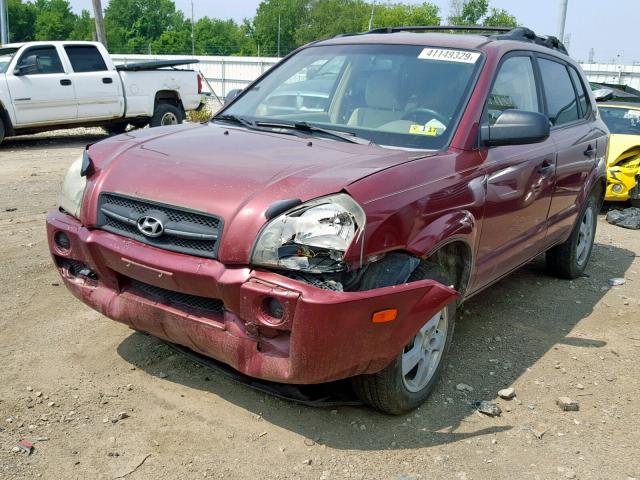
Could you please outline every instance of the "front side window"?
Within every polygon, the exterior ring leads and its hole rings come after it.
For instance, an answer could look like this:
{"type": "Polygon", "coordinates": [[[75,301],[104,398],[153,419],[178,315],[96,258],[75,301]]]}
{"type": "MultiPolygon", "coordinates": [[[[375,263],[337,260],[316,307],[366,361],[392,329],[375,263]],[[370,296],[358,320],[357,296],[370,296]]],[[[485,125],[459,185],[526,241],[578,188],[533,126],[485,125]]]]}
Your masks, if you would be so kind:
{"type": "Polygon", "coordinates": [[[533,66],[531,58],[527,56],[515,56],[506,59],[501,66],[488,99],[486,110],[489,124],[493,125],[502,112],[509,109],[514,109],[535,112],[541,112],[537,91],[533,66]]]}
{"type": "Polygon", "coordinates": [[[53,74],[64,73],[64,69],[60,60],[60,58],[54,46],[33,47],[23,53],[18,64],[18,68],[25,67],[30,67],[28,74],[32,75],[43,74],[53,74]]]}
{"type": "Polygon", "coordinates": [[[576,96],[570,76],[566,66],[558,62],[541,58],[539,61],[540,70],[546,96],[549,119],[552,125],[560,125],[572,122],[579,119],[578,106],[576,96]]]}
{"type": "Polygon", "coordinates": [[[611,134],[640,135],[640,107],[636,109],[631,108],[613,107],[606,107],[600,106],[599,109],[602,119],[609,129],[611,134]]]}
{"type": "Polygon", "coordinates": [[[224,115],[240,117],[257,125],[268,123],[291,124],[301,123],[351,134],[383,146],[423,149],[439,149],[448,144],[467,97],[473,86],[476,72],[481,62],[481,54],[476,52],[405,45],[337,45],[306,48],[279,66],[224,111],[224,115]]]}
{"type": "Polygon", "coordinates": [[[107,68],[101,53],[99,51],[95,46],[87,45],[75,45],[64,47],[72,66],[73,70],[78,73],[87,72],[93,72],[106,71],[107,68]]]}

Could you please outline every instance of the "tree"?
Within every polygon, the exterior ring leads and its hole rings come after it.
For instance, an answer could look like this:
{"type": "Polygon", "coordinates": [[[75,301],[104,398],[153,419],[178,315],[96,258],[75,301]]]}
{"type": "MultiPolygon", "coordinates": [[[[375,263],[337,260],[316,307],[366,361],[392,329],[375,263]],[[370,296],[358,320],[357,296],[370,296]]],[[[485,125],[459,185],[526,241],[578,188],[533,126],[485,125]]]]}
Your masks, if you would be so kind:
{"type": "Polygon", "coordinates": [[[259,46],[262,55],[276,55],[278,51],[278,42],[280,45],[280,54],[286,54],[298,46],[295,36],[297,31],[306,22],[310,6],[311,0],[262,0],[258,7],[253,22],[254,39],[259,46]]]}
{"type": "Polygon", "coordinates": [[[517,26],[517,19],[505,10],[493,8],[489,11],[489,0],[466,0],[461,3],[461,0],[453,0],[451,3],[449,21],[453,25],[469,25],[500,26],[513,27],[517,26]]]}
{"type": "Polygon", "coordinates": [[[428,25],[439,25],[441,20],[439,16],[439,8],[431,3],[425,2],[420,5],[416,5],[400,3],[392,4],[383,4],[376,7],[374,18],[374,27],[403,26],[428,25]]]}
{"type": "Polygon", "coordinates": [[[22,0],[8,0],[8,16],[10,23],[10,42],[16,42],[31,41],[35,39],[35,26],[37,15],[36,9],[32,3],[22,3],[22,0]]]}
{"type": "Polygon", "coordinates": [[[95,22],[88,10],[82,10],[81,15],[77,17],[74,28],[71,33],[69,39],[74,40],[80,40],[89,41],[93,40],[93,34],[95,30],[95,22]]]}
{"type": "Polygon", "coordinates": [[[516,27],[518,24],[516,17],[510,14],[504,9],[498,9],[492,8],[490,14],[483,20],[483,25],[488,26],[497,26],[512,27],[516,27]]]}
{"type": "Polygon", "coordinates": [[[74,29],[77,17],[71,10],[70,3],[66,0],[35,0],[34,5],[36,11],[35,32],[35,40],[64,40],[68,39],[74,29]]]}

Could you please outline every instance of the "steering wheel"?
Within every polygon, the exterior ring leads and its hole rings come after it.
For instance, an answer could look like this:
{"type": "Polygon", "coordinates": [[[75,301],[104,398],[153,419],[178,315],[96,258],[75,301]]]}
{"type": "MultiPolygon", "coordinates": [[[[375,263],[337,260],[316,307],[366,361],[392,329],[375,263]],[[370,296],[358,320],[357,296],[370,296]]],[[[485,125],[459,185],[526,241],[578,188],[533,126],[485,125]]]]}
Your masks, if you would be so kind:
{"type": "Polygon", "coordinates": [[[425,108],[413,108],[405,113],[402,118],[402,120],[411,120],[421,124],[426,124],[429,120],[435,119],[442,123],[443,125],[447,126],[449,122],[449,119],[443,115],[431,109],[425,108]]]}

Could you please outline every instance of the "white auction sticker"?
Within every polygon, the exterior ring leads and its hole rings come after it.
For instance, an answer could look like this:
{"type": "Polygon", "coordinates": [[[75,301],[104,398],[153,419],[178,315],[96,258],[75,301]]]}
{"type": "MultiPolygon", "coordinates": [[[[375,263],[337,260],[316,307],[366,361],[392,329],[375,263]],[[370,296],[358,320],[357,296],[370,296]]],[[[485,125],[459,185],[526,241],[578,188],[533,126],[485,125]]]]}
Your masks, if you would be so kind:
{"type": "Polygon", "coordinates": [[[427,48],[423,49],[418,58],[426,60],[435,60],[455,62],[475,64],[480,56],[480,53],[467,51],[447,49],[427,48]]]}

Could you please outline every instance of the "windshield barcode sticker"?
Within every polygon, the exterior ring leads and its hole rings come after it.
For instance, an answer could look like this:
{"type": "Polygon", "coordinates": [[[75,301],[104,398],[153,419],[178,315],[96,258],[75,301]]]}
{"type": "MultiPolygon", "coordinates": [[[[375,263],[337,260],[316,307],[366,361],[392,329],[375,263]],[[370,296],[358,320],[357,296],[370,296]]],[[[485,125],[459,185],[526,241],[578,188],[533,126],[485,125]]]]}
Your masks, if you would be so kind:
{"type": "Polygon", "coordinates": [[[480,56],[480,53],[474,52],[446,49],[424,48],[418,57],[419,59],[428,60],[435,60],[455,62],[475,64],[480,56]]]}

